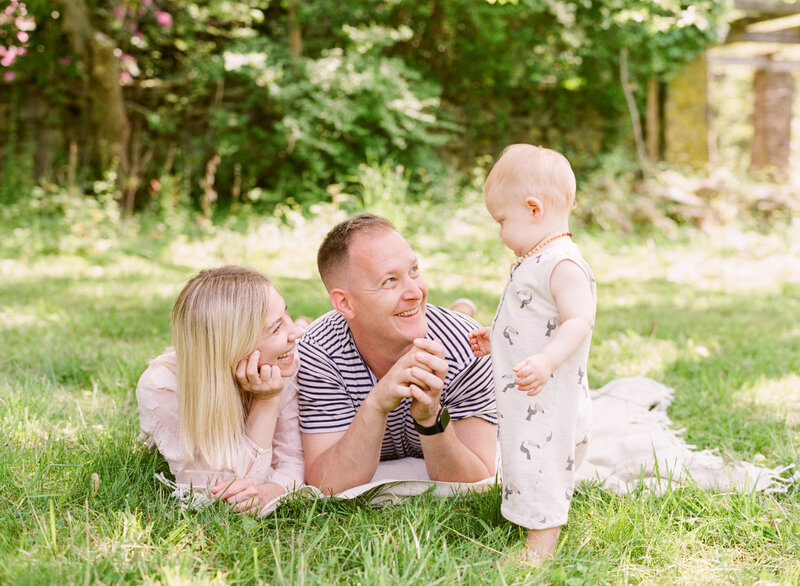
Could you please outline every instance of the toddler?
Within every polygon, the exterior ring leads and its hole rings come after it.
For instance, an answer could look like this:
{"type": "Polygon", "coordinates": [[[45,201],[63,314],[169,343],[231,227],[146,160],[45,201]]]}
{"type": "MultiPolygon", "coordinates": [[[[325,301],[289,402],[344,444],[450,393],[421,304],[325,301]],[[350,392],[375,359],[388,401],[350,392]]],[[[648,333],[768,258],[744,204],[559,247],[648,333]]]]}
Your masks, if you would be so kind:
{"type": "Polygon", "coordinates": [[[574,207],[576,181],[567,158],[552,150],[525,144],[508,146],[487,177],[484,188],[486,208],[500,227],[500,239],[516,255],[491,328],[482,328],[468,334],[476,357],[491,353],[498,414],[503,483],[501,511],[504,517],[528,530],[523,558],[533,564],[553,556],[561,526],[566,523],[575,482],[575,473],[585,453],[589,438],[591,409],[587,379],[587,363],[596,304],[595,278],[568,231],[569,214],[574,207]]]}

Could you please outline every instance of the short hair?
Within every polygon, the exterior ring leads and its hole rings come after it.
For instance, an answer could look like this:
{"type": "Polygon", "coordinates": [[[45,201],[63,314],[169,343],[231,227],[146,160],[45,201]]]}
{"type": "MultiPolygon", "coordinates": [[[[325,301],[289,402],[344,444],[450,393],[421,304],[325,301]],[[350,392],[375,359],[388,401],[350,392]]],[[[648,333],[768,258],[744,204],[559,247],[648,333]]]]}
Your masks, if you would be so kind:
{"type": "Polygon", "coordinates": [[[318,250],[317,259],[318,272],[328,292],[333,288],[335,278],[349,259],[349,246],[354,236],[359,233],[380,230],[395,230],[393,224],[385,218],[369,213],[360,213],[334,226],[330,231],[329,231],[318,250]]]}
{"type": "Polygon", "coordinates": [[[545,204],[570,211],[575,208],[576,181],[574,173],[568,160],[561,153],[545,147],[526,144],[514,144],[505,148],[501,156],[495,164],[485,182],[484,193],[494,186],[500,187],[510,195],[531,196],[539,197],[545,204]]]}
{"type": "Polygon", "coordinates": [[[272,285],[268,278],[256,270],[239,266],[225,266],[219,268],[203,270],[187,282],[176,301],[171,315],[171,332],[177,360],[179,428],[186,459],[200,459],[216,470],[233,469],[239,452],[251,396],[241,392],[234,377],[237,364],[255,349],[267,319],[272,285]]]}

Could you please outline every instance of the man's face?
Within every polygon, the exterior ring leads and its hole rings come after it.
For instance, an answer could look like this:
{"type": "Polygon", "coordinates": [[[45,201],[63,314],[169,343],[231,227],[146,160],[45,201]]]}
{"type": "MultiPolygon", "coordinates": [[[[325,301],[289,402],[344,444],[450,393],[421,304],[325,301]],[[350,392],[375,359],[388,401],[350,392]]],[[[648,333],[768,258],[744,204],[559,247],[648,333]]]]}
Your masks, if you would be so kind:
{"type": "Polygon", "coordinates": [[[403,237],[393,230],[382,229],[375,231],[356,234],[350,244],[349,253],[348,281],[345,287],[353,314],[349,322],[359,344],[379,344],[388,351],[400,352],[416,338],[426,337],[427,331],[425,312],[428,289],[420,274],[417,257],[403,237]]]}

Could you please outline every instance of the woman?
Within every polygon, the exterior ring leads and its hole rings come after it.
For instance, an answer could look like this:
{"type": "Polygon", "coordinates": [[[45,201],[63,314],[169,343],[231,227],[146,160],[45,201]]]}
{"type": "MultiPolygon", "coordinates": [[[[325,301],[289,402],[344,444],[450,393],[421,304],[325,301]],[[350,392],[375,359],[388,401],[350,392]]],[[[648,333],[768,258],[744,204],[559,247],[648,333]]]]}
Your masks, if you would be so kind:
{"type": "Polygon", "coordinates": [[[174,348],[155,358],[140,379],[136,391],[142,436],[150,447],[156,447],[168,462],[177,483],[211,493],[212,497],[227,501],[238,511],[257,512],[267,502],[303,484],[303,457],[298,422],[297,392],[295,377],[298,366],[295,349],[301,331],[290,319],[283,299],[265,276],[245,267],[228,266],[202,271],[188,282],[179,296],[172,311],[171,331],[174,348]]]}

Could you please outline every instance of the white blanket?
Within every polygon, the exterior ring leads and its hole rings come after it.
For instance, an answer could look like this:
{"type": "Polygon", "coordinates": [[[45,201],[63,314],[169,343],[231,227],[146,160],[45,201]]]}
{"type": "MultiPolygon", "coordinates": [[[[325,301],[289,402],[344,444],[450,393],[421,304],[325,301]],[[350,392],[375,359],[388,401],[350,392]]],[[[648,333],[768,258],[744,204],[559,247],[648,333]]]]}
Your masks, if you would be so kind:
{"type": "MultiPolygon", "coordinates": [[[[798,473],[791,477],[785,475],[791,466],[770,469],[746,462],[730,462],[713,450],[699,451],[679,437],[683,430],[673,430],[666,411],[674,396],[674,390],[646,377],[629,377],[615,380],[592,392],[594,418],[587,457],[577,471],[579,481],[589,481],[620,494],[626,494],[641,484],[659,493],[669,486],[692,482],[705,489],[773,492],[785,492],[789,484],[798,479],[798,473]]],[[[499,481],[501,474],[475,483],[453,483],[432,481],[428,478],[423,459],[405,458],[381,463],[371,482],[339,493],[334,497],[348,499],[360,496],[374,503],[395,502],[431,489],[433,493],[442,496],[471,492],[483,492],[499,481]]],[[[198,505],[208,500],[204,495],[189,493],[189,487],[175,484],[160,475],[159,479],[173,488],[173,495],[190,505],[198,505]]],[[[288,494],[269,502],[261,511],[261,515],[270,514],[288,494]]],[[[323,496],[315,487],[304,487],[302,493],[323,496]]]]}

